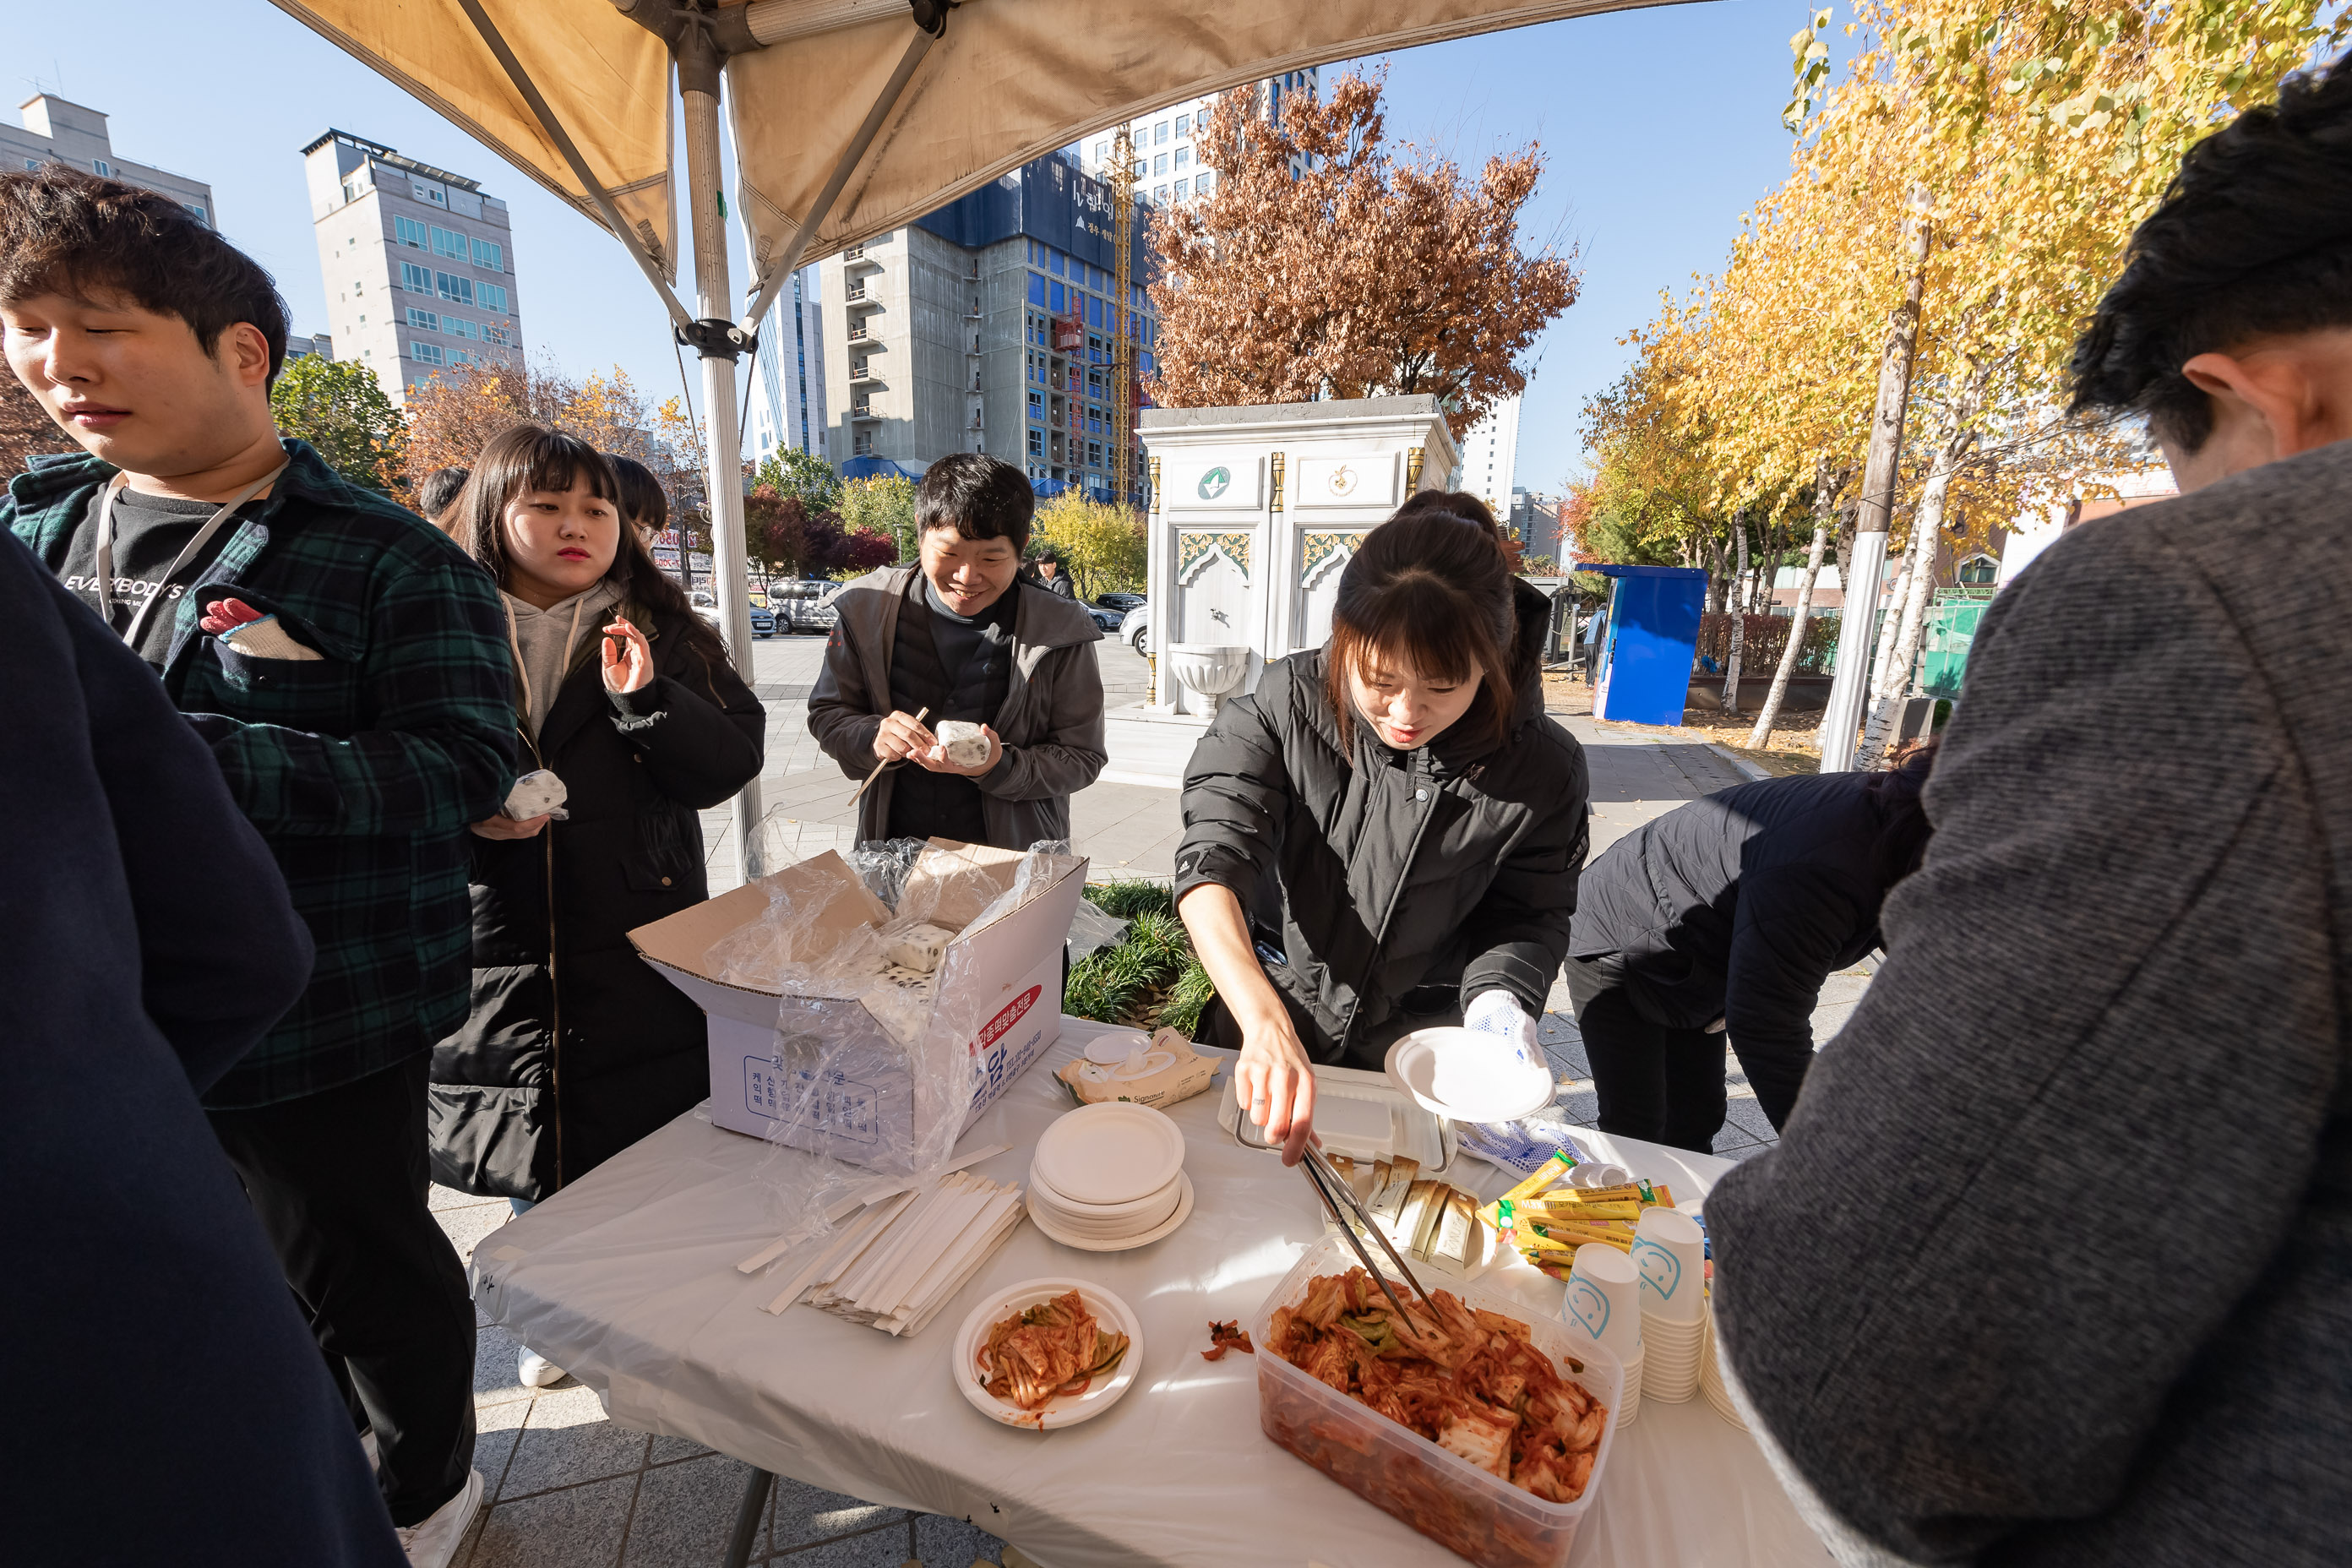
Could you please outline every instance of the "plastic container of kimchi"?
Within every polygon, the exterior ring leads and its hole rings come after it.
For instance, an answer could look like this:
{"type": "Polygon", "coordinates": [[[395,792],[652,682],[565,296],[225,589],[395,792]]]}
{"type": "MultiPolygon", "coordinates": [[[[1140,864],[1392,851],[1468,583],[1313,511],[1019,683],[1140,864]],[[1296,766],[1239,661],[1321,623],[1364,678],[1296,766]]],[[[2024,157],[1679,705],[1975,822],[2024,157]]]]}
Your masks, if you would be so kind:
{"type": "MultiPolygon", "coordinates": [[[[1262,1428],[1272,1440],[1334,1480],[1481,1568],[1561,1568],[1603,1480],[1617,1431],[1623,1373],[1612,1352],[1492,1290],[1447,1285],[1465,1303],[1527,1322],[1534,1343],[1564,1376],[1605,1405],[1610,1413],[1583,1494],[1572,1503],[1554,1504],[1496,1477],[1303,1372],[1272,1351],[1275,1308],[1301,1303],[1312,1279],[1361,1266],[1344,1240],[1331,1235],[1307,1249],[1261,1306],[1248,1328],[1255,1347],[1262,1428]]],[[[1391,1281],[1402,1299],[1410,1288],[1391,1281]]]]}

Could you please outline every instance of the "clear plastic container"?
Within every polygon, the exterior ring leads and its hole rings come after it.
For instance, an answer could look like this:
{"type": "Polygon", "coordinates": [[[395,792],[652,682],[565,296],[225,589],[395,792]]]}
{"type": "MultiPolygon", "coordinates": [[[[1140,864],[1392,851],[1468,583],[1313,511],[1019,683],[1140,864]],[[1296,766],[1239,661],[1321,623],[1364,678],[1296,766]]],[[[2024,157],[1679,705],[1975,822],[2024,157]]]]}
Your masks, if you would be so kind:
{"type": "Polygon", "coordinates": [[[1262,1428],[1273,1441],[1363,1498],[1482,1568],[1562,1568],[1579,1527],[1601,1486],[1617,1428],[1623,1370],[1613,1353],[1513,1300],[1475,1286],[1450,1287],[1464,1301],[1528,1323],[1534,1345],[1551,1358],[1563,1376],[1600,1400],[1610,1411],[1586,1488],[1574,1503],[1553,1504],[1503,1480],[1304,1373],[1269,1350],[1276,1307],[1298,1304],[1312,1279],[1361,1266],[1344,1240],[1333,1235],[1308,1248],[1260,1307],[1249,1329],[1255,1346],[1262,1428]],[[1568,1371],[1570,1360],[1583,1363],[1581,1373],[1568,1371]]]}

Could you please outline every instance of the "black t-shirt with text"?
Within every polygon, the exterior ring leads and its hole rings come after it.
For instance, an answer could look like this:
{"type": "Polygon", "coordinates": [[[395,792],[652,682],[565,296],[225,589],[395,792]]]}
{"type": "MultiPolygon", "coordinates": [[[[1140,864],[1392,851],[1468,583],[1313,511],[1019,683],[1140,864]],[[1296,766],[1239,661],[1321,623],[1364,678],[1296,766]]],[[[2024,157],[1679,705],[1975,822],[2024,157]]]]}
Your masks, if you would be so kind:
{"type": "MultiPolygon", "coordinates": [[[[148,618],[136,653],[160,672],[167,660],[174,628],[177,603],[190,585],[199,582],[239,525],[237,519],[223,523],[195,558],[164,582],[164,575],[180,552],[218,510],[218,503],[149,495],[126,486],[117,492],[114,509],[113,577],[110,623],[118,635],[127,633],[140,609],[159,591],[167,596],[148,618]]],[[[65,587],[94,610],[100,609],[96,574],[98,523],[106,491],[100,489],[71,538],[58,574],[65,587]]],[[[242,518],[267,503],[256,500],[239,510],[242,518]]]]}

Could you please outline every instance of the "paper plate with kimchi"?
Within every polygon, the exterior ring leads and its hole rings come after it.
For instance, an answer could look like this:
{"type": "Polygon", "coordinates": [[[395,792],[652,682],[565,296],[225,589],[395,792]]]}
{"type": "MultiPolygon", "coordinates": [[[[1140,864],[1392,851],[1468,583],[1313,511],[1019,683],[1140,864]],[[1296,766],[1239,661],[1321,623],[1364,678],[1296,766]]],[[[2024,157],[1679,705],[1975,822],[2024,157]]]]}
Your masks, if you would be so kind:
{"type": "Polygon", "coordinates": [[[1070,1279],[1040,1279],[1012,1285],[994,1292],[970,1314],[958,1332],[951,1364],[958,1385],[976,1408],[1003,1425],[1043,1431],[1076,1425],[1102,1413],[1135,1382],[1141,1358],[1140,1324],[1126,1303],[1097,1285],[1070,1279]]]}

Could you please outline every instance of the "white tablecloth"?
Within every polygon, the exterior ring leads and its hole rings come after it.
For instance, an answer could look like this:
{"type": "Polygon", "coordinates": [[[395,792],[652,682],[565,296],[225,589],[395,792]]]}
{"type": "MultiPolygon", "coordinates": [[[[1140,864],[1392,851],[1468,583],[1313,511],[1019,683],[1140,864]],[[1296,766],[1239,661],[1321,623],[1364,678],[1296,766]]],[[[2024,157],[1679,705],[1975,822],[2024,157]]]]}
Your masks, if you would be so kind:
{"type": "MultiPolygon", "coordinates": [[[[1260,1433],[1254,1356],[1202,1360],[1210,1320],[1249,1319],[1302,1248],[1325,1234],[1307,1180],[1218,1131],[1213,1090],[1176,1106],[1198,1208],[1173,1237],[1133,1252],[1093,1255],[1056,1246],[1026,1224],[918,1338],[898,1340],[801,1306],[778,1318],[759,1310],[782,1288],[782,1268],[748,1279],[733,1266],[778,1234],[771,1180],[788,1153],[686,1115],[480,1242],[474,1259],[477,1300],[516,1337],[599,1391],[615,1422],[701,1443],[771,1471],[877,1503],[968,1519],[1052,1568],[1270,1564],[1371,1568],[1456,1562],[1448,1552],[1278,1449],[1260,1433]],[[1044,1435],[1004,1428],[978,1413],[951,1384],[949,1363],[955,1331],[984,1289],[1035,1277],[1081,1277],[1126,1300],[1143,1324],[1140,1375],[1118,1404],[1089,1423],[1044,1435]]],[[[1635,1424],[1620,1435],[1571,1562],[1633,1568],[1725,1568],[1827,1563],[1753,1445],[1700,1397],[1678,1405],[1643,1401],[1635,1424]]],[[[1099,1026],[1066,1018],[1061,1039],[967,1139],[1013,1145],[974,1169],[1024,1185],[1034,1139],[1070,1103],[1052,1075],[1099,1026]]],[[[1696,1207],[1727,1162],[1594,1134],[1606,1155],[1674,1188],[1678,1205],[1696,1207]]],[[[1449,1176],[1489,1197],[1508,1184],[1502,1173],[1463,1156],[1449,1176]]],[[[1558,1311],[1559,1287],[1525,1268],[1509,1276],[1537,1310],[1558,1311]]]]}

